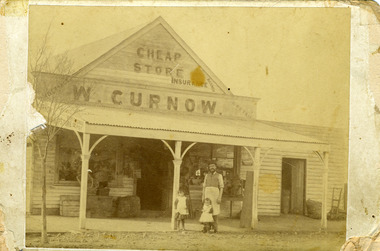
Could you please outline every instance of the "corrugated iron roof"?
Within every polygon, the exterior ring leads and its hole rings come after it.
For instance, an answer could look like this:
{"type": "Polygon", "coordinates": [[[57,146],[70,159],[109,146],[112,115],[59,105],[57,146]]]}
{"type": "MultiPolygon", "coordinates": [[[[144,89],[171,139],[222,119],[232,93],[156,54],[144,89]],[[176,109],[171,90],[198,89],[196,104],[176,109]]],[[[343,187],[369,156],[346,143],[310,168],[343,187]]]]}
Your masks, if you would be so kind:
{"type": "Polygon", "coordinates": [[[235,120],[210,116],[211,117],[191,115],[163,113],[158,112],[154,113],[139,111],[126,110],[102,107],[86,107],[83,111],[75,115],[76,118],[85,122],[90,125],[97,125],[134,128],[150,130],[163,131],[183,132],[188,133],[240,138],[252,139],[271,140],[289,142],[298,142],[320,144],[326,144],[326,143],[313,138],[308,137],[272,126],[256,121],[235,120]]]}
{"type": "Polygon", "coordinates": [[[57,55],[52,58],[53,65],[56,60],[60,60],[63,55],[69,59],[72,64],[71,67],[73,68],[70,70],[74,73],[81,69],[98,58],[103,55],[116,46],[121,43],[133,34],[137,32],[142,28],[148,24],[145,23],[132,28],[112,35],[87,44],[85,44],[74,49],[70,50],[65,53],[57,55]]]}

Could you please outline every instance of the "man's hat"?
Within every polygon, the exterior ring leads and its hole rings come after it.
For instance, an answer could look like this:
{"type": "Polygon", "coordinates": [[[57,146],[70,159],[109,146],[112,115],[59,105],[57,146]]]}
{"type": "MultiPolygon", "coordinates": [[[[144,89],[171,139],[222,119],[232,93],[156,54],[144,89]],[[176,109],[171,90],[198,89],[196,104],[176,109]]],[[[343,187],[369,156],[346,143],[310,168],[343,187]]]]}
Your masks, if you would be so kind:
{"type": "Polygon", "coordinates": [[[215,165],[217,168],[217,164],[216,161],[212,160],[211,159],[208,163],[208,166],[213,165],[215,165]]]}
{"type": "Polygon", "coordinates": [[[208,163],[209,168],[211,165],[214,165],[216,169],[218,167],[215,162],[216,161],[212,161],[208,163]]]}

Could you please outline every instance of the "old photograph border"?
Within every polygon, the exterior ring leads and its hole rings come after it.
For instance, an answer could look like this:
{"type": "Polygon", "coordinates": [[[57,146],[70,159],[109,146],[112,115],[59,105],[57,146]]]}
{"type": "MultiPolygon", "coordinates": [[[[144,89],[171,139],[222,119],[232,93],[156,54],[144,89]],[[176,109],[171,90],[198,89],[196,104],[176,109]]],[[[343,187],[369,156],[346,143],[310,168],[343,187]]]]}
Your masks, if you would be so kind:
{"type": "MultiPolygon", "coordinates": [[[[368,79],[366,75],[368,73],[366,67],[369,67],[356,60],[354,64],[352,58],[368,58],[368,50],[364,50],[367,41],[363,38],[363,32],[368,32],[365,28],[365,21],[364,21],[368,14],[361,8],[353,6],[349,6],[335,2],[295,3],[290,3],[278,2],[272,3],[252,2],[250,3],[236,3],[247,6],[262,7],[260,6],[271,7],[275,6],[278,7],[287,7],[291,6],[302,7],[310,7],[311,4],[316,5],[315,7],[346,7],[351,9],[352,13],[351,24],[352,24],[351,31],[351,82],[350,80],[351,95],[350,99],[351,103],[350,109],[351,125],[353,124],[353,120],[359,113],[354,109],[358,107],[351,102],[363,102],[363,96],[359,99],[359,93],[363,95],[363,86],[359,83],[364,79],[368,79]],[[357,44],[360,44],[360,50],[357,49],[357,44]],[[355,92],[352,92],[354,88],[355,92]]],[[[352,152],[353,148],[355,151],[355,146],[352,145],[353,138],[351,136],[350,144],[350,163],[352,164],[356,157],[356,152],[352,152]]],[[[356,126],[354,133],[361,135],[363,131],[359,132],[358,129],[365,130],[362,124],[356,126]]],[[[375,226],[376,222],[369,219],[364,219],[368,222],[367,226],[375,226]]],[[[349,207],[354,215],[357,213],[353,206],[352,208],[349,200],[349,207]]],[[[371,106],[371,103],[367,96],[364,96],[364,99],[368,99],[367,105],[371,106]]],[[[170,3],[155,2],[154,4],[158,5],[162,4],[164,5],[170,3]]],[[[360,229],[356,229],[357,232],[353,231],[350,233],[359,233],[363,231],[360,229]]],[[[223,2],[214,3],[212,5],[227,4],[223,2]]],[[[131,6],[134,4],[129,5],[124,2],[120,5],[131,6]]],[[[349,230],[356,227],[353,225],[349,225],[349,230]]],[[[6,222],[10,222],[6,214],[6,222]]],[[[16,239],[16,243],[20,243],[17,237],[16,239]]],[[[352,136],[352,128],[349,129],[352,136]]],[[[2,203],[4,207],[8,203],[2,203]]],[[[99,1],[96,4],[102,5],[99,1]]],[[[30,247],[25,250],[32,250],[30,247]]],[[[40,0],[37,4],[42,4],[40,0]]],[[[351,235],[348,231],[347,236],[351,235]]],[[[205,5],[208,3],[200,3],[205,5]]],[[[354,163],[361,163],[360,161],[354,163]]],[[[53,4],[50,1],[49,4],[53,4]]],[[[77,2],[72,4],[78,4],[77,2]]]]}

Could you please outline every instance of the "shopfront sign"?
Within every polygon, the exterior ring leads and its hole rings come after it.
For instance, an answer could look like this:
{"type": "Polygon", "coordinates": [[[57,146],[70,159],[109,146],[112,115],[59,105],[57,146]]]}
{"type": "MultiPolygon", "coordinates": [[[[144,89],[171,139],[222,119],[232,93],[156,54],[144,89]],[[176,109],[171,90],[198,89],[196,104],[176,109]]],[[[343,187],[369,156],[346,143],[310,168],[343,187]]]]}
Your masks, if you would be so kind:
{"type": "Polygon", "coordinates": [[[71,100],[89,105],[93,104],[99,106],[111,106],[119,108],[136,109],[160,112],[165,112],[191,114],[210,116],[227,117],[245,119],[253,119],[256,115],[256,99],[236,96],[215,94],[187,92],[175,92],[168,89],[147,89],[132,85],[125,85],[123,86],[110,84],[88,83],[86,85],[74,84],[71,90],[68,94],[71,100]]]}
{"type": "Polygon", "coordinates": [[[183,67],[178,67],[174,68],[178,62],[178,65],[182,56],[179,52],[168,51],[154,48],[138,47],[136,50],[136,55],[138,59],[147,61],[146,63],[134,62],[134,71],[137,73],[141,73],[161,75],[171,76],[179,78],[183,78],[183,67]],[[168,63],[171,64],[169,68],[168,63]]]}
{"type": "Polygon", "coordinates": [[[137,81],[142,84],[179,89],[193,90],[198,92],[221,93],[226,92],[225,88],[220,88],[215,82],[206,69],[205,65],[200,62],[194,55],[190,55],[178,41],[162,26],[158,25],[151,30],[137,39],[121,48],[108,59],[95,67],[88,72],[87,76],[93,78],[100,78],[105,80],[130,81],[137,81]]]}

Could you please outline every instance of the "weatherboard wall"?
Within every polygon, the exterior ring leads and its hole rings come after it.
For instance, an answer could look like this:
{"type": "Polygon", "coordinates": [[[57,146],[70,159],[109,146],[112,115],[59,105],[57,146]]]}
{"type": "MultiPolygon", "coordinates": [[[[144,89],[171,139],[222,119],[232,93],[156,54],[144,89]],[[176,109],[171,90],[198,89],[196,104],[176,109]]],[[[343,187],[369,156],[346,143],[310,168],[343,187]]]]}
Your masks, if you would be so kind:
{"type": "MultiPolygon", "coordinates": [[[[281,209],[281,190],[282,168],[282,158],[288,158],[302,159],[306,160],[306,177],[305,184],[306,200],[310,199],[316,201],[322,202],[322,184],[323,166],[317,155],[312,152],[283,150],[274,148],[274,150],[262,149],[261,154],[263,161],[260,171],[259,186],[259,206],[258,204],[259,215],[280,215],[281,209]]],[[[347,138],[342,130],[339,129],[284,123],[271,122],[265,121],[265,123],[298,133],[300,134],[329,142],[331,147],[329,161],[328,184],[328,196],[327,205],[328,211],[330,211],[332,198],[333,188],[341,188],[342,190],[340,209],[344,211],[344,188],[347,181],[347,138]]],[[[245,149],[242,152],[241,178],[244,179],[247,171],[253,171],[253,165],[244,165],[244,162],[250,159],[245,149]]],[[[250,149],[252,153],[254,149],[250,149]]]]}

